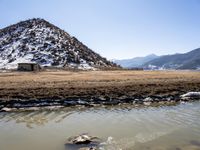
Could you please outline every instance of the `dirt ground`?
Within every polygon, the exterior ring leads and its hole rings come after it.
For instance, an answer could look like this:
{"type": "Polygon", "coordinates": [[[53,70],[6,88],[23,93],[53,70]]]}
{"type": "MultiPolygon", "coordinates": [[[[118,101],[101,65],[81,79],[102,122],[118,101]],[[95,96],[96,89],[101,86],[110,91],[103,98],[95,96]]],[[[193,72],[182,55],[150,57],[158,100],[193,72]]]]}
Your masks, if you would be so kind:
{"type": "Polygon", "coordinates": [[[132,97],[140,95],[148,96],[159,95],[179,95],[189,91],[200,91],[200,72],[184,71],[121,71],[81,71],[77,72],[63,71],[59,71],[31,72],[14,72],[0,73],[0,99],[8,100],[11,99],[33,99],[31,98],[40,99],[44,98],[61,99],[71,97],[105,97],[118,98],[123,96],[132,97]]]}

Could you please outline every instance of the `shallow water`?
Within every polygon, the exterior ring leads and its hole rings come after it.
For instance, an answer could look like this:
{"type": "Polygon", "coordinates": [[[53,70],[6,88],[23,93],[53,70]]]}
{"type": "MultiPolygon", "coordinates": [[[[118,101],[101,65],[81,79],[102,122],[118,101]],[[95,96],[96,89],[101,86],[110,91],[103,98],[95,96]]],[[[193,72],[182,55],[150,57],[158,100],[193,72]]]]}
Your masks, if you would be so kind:
{"type": "Polygon", "coordinates": [[[149,107],[144,107],[136,108],[129,106],[108,107],[88,108],[68,108],[51,111],[44,111],[14,112],[0,113],[0,150],[65,150],[64,144],[69,137],[83,133],[89,133],[90,135],[97,136],[103,139],[102,149],[111,150],[200,150],[200,102],[193,102],[191,103],[180,104],[175,106],[149,107]]]}

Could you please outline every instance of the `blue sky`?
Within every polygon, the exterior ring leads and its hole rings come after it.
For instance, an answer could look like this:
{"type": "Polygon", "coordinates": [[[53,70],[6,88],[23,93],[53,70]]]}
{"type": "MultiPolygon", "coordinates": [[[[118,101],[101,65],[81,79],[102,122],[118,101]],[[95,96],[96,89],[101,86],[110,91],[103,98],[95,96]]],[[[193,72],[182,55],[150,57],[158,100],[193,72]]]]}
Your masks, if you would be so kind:
{"type": "Polygon", "coordinates": [[[160,55],[186,52],[194,49],[200,47],[200,0],[0,0],[1,11],[0,16],[0,28],[31,18],[43,18],[68,32],[70,34],[76,37],[93,50],[110,59],[117,58],[115,59],[129,58],[147,55],[153,53],[160,55]]]}

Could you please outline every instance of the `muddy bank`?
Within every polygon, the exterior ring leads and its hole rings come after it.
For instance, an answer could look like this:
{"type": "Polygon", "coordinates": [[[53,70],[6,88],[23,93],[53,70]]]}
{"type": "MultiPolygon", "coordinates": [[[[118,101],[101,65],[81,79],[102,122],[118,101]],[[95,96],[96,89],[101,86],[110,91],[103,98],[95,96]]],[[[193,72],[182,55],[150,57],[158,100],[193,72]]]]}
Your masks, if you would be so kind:
{"type": "Polygon", "coordinates": [[[24,108],[33,107],[62,106],[69,106],[82,105],[86,106],[105,105],[118,105],[123,103],[151,105],[149,103],[169,103],[199,99],[193,97],[184,99],[179,96],[190,91],[200,91],[200,72],[172,71],[101,71],[79,72],[57,71],[53,72],[46,72],[32,73],[22,72],[0,73],[0,109],[7,108],[24,108]]]}
{"type": "Polygon", "coordinates": [[[182,102],[186,102],[191,101],[200,100],[200,92],[195,92],[199,94],[195,95],[187,96],[188,93],[178,96],[179,95],[169,96],[157,96],[145,97],[141,96],[135,97],[128,97],[124,96],[117,99],[113,99],[108,97],[74,97],[63,99],[34,99],[24,100],[20,99],[10,100],[1,100],[0,103],[0,111],[9,111],[21,109],[22,110],[35,110],[42,107],[49,109],[54,109],[62,107],[79,106],[84,106],[89,107],[105,105],[113,105],[129,104],[137,106],[139,105],[152,106],[165,105],[169,105],[182,102]]]}

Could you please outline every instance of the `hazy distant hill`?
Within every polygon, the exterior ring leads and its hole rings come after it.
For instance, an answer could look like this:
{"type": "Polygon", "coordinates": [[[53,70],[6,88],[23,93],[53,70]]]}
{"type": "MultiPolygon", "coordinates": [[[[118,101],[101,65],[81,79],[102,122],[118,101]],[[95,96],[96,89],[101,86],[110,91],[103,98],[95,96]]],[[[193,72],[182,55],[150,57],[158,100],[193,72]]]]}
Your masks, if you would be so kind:
{"type": "Polygon", "coordinates": [[[158,58],[152,60],[144,64],[143,67],[147,69],[200,69],[200,48],[193,50],[187,53],[180,54],[168,55],[162,56],[158,58]]]}
{"type": "Polygon", "coordinates": [[[115,63],[125,68],[129,68],[140,67],[144,64],[147,63],[147,62],[159,57],[160,56],[154,55],[156,54],[152,54],[144,57],[137,57],[130,59],[114,60],[115,63]]]}
{"type": "Polygon", "coordinates": [[[17,63],[22,62],[36,62],[43,66],[65,67],[68,68],[89,69],[102,68],[106,68],[115,67],[116,65],[102,57],[90,49],[74,37],[70,36],[68,33],[61,29],[48,22],[43,19],[32,19],[20,22],[16,24],[12,25],[0,30],[0,68],[17,68],[17,63]]]}

